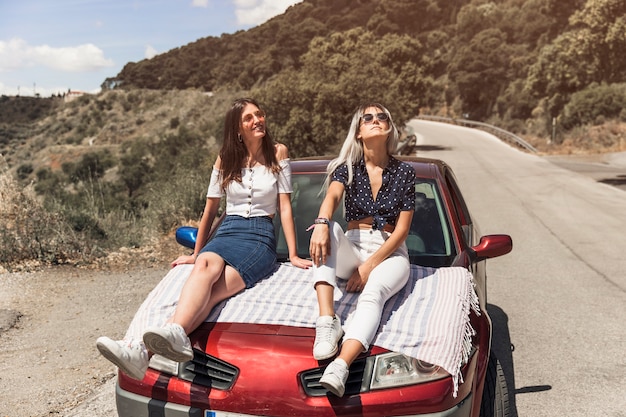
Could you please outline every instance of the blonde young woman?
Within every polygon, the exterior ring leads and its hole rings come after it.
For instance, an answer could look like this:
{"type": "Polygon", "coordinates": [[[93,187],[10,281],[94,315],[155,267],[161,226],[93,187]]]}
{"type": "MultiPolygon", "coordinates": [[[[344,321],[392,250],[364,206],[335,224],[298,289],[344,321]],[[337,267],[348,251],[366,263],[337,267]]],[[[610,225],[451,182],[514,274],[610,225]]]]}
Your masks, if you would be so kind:
{"type": "Polygon", "coordinates": [[[316,337],[313,350],[314,357],[319,360],[336,357],[327,367],[320,381],[321,385],[337,396],[343,396],[350,366],[360,353],[367,350],[376,333],[386,301],[405,286],[409,276],[410,266],[405,240],[409,232],[415,205],[415,172],[411,166],[396,159],[392,155],[397,145],[398,131],[388,110],[380,104],[370,103],[358,108],[353,117],[349,132],[338,157],[329,163],[326,184],[326,193],[315,222],[310,242],[310,254],[314,264],[313,279],[318,301],[319,315],[316,324],[316,337]],[[334,310],[333,293],[339,279],[347,280],[346,291],[360,293],[350,325],[344,330],[334,310]],[[338,224],[329,220],[342,202],[343,197],[345,201],[345,214],[348,225],[345,233],[338,224]],[[339,350],[338,343],[343,335],[343,341],[339,350]]]}
{"type": "Polygon", "coordinates": [[[287,243],[291,264],[301,268],[309,268],[313,263],[298,257],[290,196],[292,192],[291,175],[287,147],[274,142],[266,125],[265,113],[252,98],[237,99],[226,114],[223,144],[212,173],[205,207],[199,226],[197,240],[193,255],[179,257],[171,265],[194,264],[193,269],[181,292],[180,298],[173,316],[165,326],[147,328],[141,341],[114,341],[106,337],[99,338],[96,344],[102,354],[131,377],[143,380],[151,353],[156,353],[175,361],[188,361],[194,357],[188,335],[200,325],[218,303],[253,285],[273,272],[276,267],[276,244],[273,223],[274,215],[279,215],[287,243]],[[217,213],[221,197],[226,194],[226,216],[213,238],[207,243],[208,235],[217,213]]]}

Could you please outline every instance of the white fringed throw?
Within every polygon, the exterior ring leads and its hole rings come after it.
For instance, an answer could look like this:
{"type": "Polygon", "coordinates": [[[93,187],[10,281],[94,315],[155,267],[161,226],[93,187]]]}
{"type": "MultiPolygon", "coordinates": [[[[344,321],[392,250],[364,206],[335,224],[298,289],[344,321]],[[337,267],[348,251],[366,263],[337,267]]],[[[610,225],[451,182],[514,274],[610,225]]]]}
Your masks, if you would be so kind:
{"type": "MultiPolygon", "coordinates": [[[[463,382],[460,369],[471,350],[471,341],[474,331],[470,324],[470,309],[480,314],[478,301],[471,272],[461,267],[439,268],[429,268],[412,265],[410,278],[406,286],[386,303],[378,332],[372,344],[392,351],[399,352],[432,364],[438,365],[452,375],[454,384],[454,396],[458,395],[458,384],[463,382]]],[[[282,263],[273,275],[259,282],[253,287],[218,305],[206,320],[212,322],[242,322],[307,327],[314,328],[318,310],[316,296],[312,284],[312,269],[304,270],[282,263]]],[[[126,338],[141,340],[144,329],[151,325],[162,325],[174,312],[181,289],[191,270],[193,265],[181,265],[172,269],[152,291],[138,310],[127,331],[126,338]]],[[[349,324],[359,294],[346,292],[344,283],[335,290],[336,312],[344,324],[349,324]]]]}

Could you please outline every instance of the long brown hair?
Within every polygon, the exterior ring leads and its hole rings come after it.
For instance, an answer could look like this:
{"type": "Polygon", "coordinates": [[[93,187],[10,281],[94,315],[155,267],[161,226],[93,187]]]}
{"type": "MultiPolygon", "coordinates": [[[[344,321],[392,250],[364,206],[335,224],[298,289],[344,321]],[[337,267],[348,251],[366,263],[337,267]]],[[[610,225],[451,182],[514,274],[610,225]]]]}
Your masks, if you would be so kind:
{"type": "MultiPolygon", "coordinates": [[[[260,105],[254,100],[250,98],[240,98],[235,100],[231,107],[226,114],[225,120],[223,142],[220,152],[221,163],[222,187],[225,190],[231,181],[242,182],[241,173],[247,153],[245,145],[240,139],[240,133],[241,119],[244,107],[248,104],[252,104],[261,109],[260,105]]],[[[281,170],[280,166],[276,157],[274,146],[274,142],[266,123],[265,126],[265,136],[263,137],[261,147],[265,162],[265,166],[275,173],[281,170]]]]}

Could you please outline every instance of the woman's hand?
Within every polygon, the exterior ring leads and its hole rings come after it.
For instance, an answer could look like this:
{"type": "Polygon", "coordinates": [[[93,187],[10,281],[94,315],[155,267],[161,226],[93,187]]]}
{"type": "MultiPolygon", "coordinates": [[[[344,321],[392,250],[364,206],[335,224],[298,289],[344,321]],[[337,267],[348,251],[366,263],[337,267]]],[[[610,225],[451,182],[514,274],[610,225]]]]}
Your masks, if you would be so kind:
{"type": "Polygon", "coordinates": [[[310,255],[313,263],[317,266],[325,264],[327,256],[330,254],[330,241],[329,224],[316,224],[312,233],[310,241],[310,255]]]}
{"type": "MultiPolygon", "coordinates": [[[[314,225],[313,231],[310,240],[310,245],[309,252],[313,263],[317,266],[325,264],[331,252],[331,245],[330,238],[331,228],[336,224],[330,220],[330,223],[319,223],[314,225]]],[[[319,210],[317,219],[332,219],[333,214],[343,198],[344,186],[340,181],[332,181],[326,191],[326,195],[323,200],[319,210]]]]}
{"type": "Polygon", "coordinates": [[[346,290],[349,292],[361,292],[365,286],[368,280],[371,270],[364,264],[362,264],[353,272],[351,276],[348,280],[346,286],[346,290]]]}
{"type": "Polygon", "coordinates": [[[296,256],[290,256],[290,260],[291,264],[299,268],[303,269],[307,269],[313,265],[312,261],[305,259],[298,257],[300,256],[294,255],[296,256]]]}
{"type": "Polygon", "coordinates": [[[171,263],[172,268],[178,265],[185,264],[194,264],[196,259],[197,258],[193,255],[184,255],[180,256],[175,260],[171,263]]]}

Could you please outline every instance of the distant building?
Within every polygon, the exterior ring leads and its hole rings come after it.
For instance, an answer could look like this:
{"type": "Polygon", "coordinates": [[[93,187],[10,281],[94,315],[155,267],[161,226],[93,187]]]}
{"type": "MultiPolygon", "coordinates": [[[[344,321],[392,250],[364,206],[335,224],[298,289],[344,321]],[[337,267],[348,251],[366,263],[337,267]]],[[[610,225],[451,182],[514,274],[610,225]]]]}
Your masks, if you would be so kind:
{"type": "Polygon", "coordinates": [[[66,103],[71,101],[87,93],[80,91],[76,91],[68,90],[64,97],[64,102],[66,103]]]}

